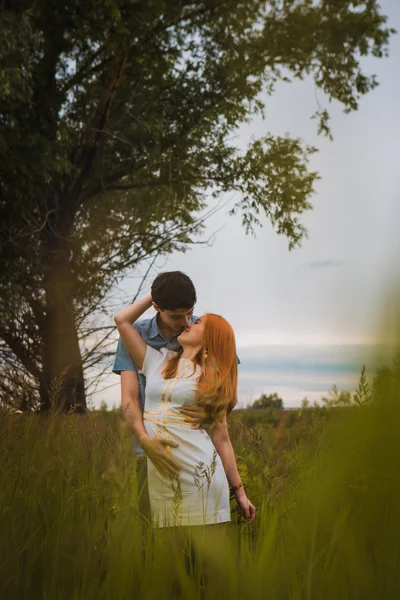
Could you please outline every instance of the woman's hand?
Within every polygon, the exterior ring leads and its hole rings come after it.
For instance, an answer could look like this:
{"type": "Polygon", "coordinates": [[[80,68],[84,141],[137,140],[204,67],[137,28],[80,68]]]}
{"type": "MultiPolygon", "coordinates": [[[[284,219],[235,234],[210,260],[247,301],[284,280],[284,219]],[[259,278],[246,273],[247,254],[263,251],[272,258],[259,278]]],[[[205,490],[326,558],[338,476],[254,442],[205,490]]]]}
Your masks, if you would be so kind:
{"type": "Polygon", "coordinates": [[[240,516],[245,518],[248,525],[254,521],[256,510],[254,506],[248,499],[245,493],[241,487],[235,494],[240,516]]]}

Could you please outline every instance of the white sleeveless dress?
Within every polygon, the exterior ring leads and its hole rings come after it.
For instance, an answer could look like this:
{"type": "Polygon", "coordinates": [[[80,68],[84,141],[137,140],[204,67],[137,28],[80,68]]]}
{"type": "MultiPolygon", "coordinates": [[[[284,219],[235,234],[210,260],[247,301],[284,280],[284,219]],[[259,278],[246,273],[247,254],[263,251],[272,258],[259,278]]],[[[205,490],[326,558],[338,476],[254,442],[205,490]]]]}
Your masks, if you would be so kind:
{"type": "Polygon", "coordinates": [[[201,368],[187,359],[181,358],[178,365],[177,378],[166,381],[161,374],[167,359],[177,353],[164,348],[159,351],[147,346],[146,354],[141,372],[146,376],[146,396],[143,418],[145,430],[149,435],[172,440],[178,443],[178,447],[167,447],[167,451],[181,466],[179,477],[172,479],[162,476],[147,458],[149,492],[152,521],[156,527],[199,525],[220,523],[230,521],[229,485],[221,460],[207,432],[202,429],[193,430],[190,425],[184,423],[184,418],[178,409],[183,405],[191,405],[195,404],[196,381],[201,372],[201,368]]]}

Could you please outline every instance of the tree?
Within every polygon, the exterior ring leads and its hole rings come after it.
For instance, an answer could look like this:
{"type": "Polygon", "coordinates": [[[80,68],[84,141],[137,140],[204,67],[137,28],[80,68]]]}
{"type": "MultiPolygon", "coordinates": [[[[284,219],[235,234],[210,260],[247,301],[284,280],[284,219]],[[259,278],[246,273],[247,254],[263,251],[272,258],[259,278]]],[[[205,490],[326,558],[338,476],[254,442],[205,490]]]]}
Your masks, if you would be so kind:
{"type": "MultiPolygon", "coordinates": [[[[357,110],[359,98],[377,85],[376,79],[363,74],[359,58],[371,54],[380,58],[387,53],[390,30],[376,0],[304,1],[285,0],[226,2],[171,0],[121,0],[50,3],[46,0],[13,0],[2,5],[0,36],[0,252],[3,268],[0,278],[1,313],[0,380],[3,401],[12,394],[15,373],[21,372],[45,409],[49,406],[51,387],[60,383],[57,403],[66,411],[74,404],[85,407],[83,344],[96,325],[87,326],[88,318],[104,306],[104,299],[118,280],[144,259],[182,249],[197,238],[203,224],[198,215],[205,205],[205,191],[215,201],[223,192],[238,192],[238,199],[231,212],[240,212],[247,232],[253,231],[263,213],[293,249],[307,234],[298,217],[309,208],[317,173],[308,171],[308,159],[314,150],[298,139],[268,135],[253,141],[242,155],[231,142],[231,134],[254,114],[266,110],[258,94],[265,88],[271,94],[277,80],[313,76],[317,86],[331,99],[340,101],[346,111],[357,110]]],[[[320,132],[329,134],[328,112],[317,110],[320,132]]]]}
{"type": "Polygon", "coordinates": [[[267,408],[276,409],[283,409],[283,400],[279,397],[277,393],[273,393],[268,395],[262,394],[259,399],[255,400],[252,405],[252,408],[257,409],[269,409],[267,408]]]}

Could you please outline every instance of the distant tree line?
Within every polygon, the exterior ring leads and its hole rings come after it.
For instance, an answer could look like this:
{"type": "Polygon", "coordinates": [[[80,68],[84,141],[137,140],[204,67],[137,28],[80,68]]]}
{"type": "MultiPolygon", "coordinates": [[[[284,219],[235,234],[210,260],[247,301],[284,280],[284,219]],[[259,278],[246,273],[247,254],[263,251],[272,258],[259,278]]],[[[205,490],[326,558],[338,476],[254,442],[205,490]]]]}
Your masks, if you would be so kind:
{"type": "Polygon", "coordinates": [[[256,409],[283,409],[283,400],[279,397],[277,393],[274,393],[267,395],[263,393],[257,400],[255,400],[251,406],[251,408],[256,409]]]}

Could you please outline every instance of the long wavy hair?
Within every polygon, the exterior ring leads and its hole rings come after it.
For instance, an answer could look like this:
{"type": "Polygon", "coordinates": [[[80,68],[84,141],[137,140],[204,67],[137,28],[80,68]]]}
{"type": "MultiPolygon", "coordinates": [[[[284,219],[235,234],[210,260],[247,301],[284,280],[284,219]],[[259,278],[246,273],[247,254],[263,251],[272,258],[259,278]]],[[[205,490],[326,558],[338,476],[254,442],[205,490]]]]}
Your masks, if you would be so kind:
{"type": "MultiPolygon", "coordinates": [[[[235,336],[231,325],[221,316],[207,312],[203,336],[203,345],[192,362],[201,367],[202,371],[197,381],[197,389],[196,400],[198,405],[203,406],[209,418],[209,423],[214,424],[222,419],[224,414],[229,414],[237,403],[237,388],[238,374],[235,336]]],[[[176,376],[179,360],[183,351],[168,360],[162,374],[165,379],[172,379],[176,376]]],[[[187,377],[194,373],[191,369],[187,377]]]]}

